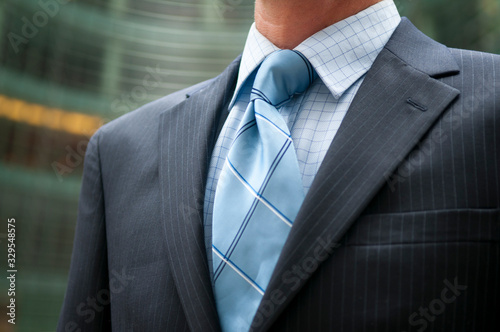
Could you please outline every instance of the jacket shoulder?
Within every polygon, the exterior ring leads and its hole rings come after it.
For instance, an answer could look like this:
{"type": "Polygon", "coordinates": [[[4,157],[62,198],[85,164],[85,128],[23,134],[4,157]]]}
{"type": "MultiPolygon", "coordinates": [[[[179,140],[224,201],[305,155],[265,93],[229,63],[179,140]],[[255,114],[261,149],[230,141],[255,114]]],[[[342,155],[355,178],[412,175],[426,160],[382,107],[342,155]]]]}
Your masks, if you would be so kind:
{"type": "Polygon", "coordinates": [[[449,84],[454,86],[462,92],[462,94],[472,93],[481,100],[486,101],[490,100],[498,105],[498,99],[500,96],[500,55],[478,51],[452,48],[448,49],[455,60],[460,70],[459,74],[460,79],[449,80],[449,84]],[[488,93],[481,92],[486,90],[488,93]]]}
{"type": "Polygon", "coordinates": [[[115,135],[121,132],[133,133],[137,130],[141,131],[150,130],[158,126],[159,117],[162,112],[172,108],[183,102],[209,85],[215,79],[211,79],[178,91],[146,104],[139,108],[129,113],[123,115],[102,126],[98,131],[102,135],[106,135],[111,134],[115,135]]]}
{"type": "Polygon", "coordinates": [[[482,64],[500,66],[500,55],[496,54],[478,51],[454,48],[448,48],[450,52],[453,56],[459,65],[460,64],[465,65],[469,63],[479,66],[482,64]]]}

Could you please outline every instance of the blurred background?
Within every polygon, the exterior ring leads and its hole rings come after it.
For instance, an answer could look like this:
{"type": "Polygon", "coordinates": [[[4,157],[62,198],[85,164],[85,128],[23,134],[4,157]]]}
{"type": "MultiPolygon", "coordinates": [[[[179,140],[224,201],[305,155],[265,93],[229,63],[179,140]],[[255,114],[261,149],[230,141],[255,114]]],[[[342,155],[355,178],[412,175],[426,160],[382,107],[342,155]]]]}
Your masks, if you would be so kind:
{"type": "MultiPolygon", "coordinates": [[[[85,148],[90,137],[101,125],[152,100],[217,75],[242,51],[246,34],[253,20],[253,0],[0,0],[0,219],[0,262],[0,331],[54,331],[64,295],[72,247],[85,148]],[[16,325],[7,324],[6,307],[9,300],[7,293],[7,218],[16,218],[16,325]]],[[[452,47],[466,48],[500,54],[500,0],[395,0],[401,14],[410,18],[417,27],[438,41],[452,47]]]]}

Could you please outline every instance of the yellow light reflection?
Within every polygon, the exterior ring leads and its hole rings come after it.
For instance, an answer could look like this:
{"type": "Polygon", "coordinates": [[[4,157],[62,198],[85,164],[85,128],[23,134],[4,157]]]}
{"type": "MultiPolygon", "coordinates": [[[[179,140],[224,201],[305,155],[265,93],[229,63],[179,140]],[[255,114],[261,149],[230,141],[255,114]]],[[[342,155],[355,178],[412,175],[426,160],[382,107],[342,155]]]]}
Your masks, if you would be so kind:
{"type": "Polygon", "coordinates": [[[101,117],[84,114],[75,112],[71,112],[60,109],[47,107],[42,105],[26,102],[22,100],[0,95],[0,116],[13,121],[23,122],[33,126],[45,127],[54,130],[63,131],[71,134],[91,136],[99,127],[103,125],[104,121],[101,117]]]}

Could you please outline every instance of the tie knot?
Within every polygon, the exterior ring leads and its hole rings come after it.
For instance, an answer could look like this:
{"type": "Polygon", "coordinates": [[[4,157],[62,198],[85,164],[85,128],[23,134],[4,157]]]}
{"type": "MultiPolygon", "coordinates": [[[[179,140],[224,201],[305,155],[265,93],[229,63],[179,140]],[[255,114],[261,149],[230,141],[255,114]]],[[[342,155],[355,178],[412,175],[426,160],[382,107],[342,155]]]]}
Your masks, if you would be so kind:
{"type": "Polygon", "coordinates": [[[317,75],[309,61],[299,52],[291,50],[281,50],[273,53],[264,60],[259,68],[255,78],[252,90],[251,100],[260,99],[276,107],[280,107],[291,99],[293,95],[304,92],[310,85],[317,75]]]}

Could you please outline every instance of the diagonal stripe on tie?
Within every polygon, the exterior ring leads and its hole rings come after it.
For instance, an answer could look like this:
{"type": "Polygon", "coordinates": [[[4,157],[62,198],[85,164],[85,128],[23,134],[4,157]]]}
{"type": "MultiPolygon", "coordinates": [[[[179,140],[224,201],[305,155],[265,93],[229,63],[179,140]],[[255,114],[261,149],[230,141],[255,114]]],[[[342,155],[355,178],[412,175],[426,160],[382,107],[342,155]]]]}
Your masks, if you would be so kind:
{"type": "Polygon", "coordinates": [[[246,273],[233,263],[230,259],[225,256],[214,246],[212,246],[213,250],[214,253],[219,257],[237,273],[246,281],[260,293],[264,296],[264,290],[254,281],[246,273]]]}
{"type": "MultiPolygon", "coordinates": [[[[287,151],[291,144],[292,143],[288,142],[282,147],[282,149],[273,162],[259,191],[255,191],[241,175],[237,171],[228,159],[226,163],[229,163],[228,168],[234,173],[236,172],[235,176],[243,183],[256,198],[253,202],[245,218],[238,231],[237,236],[233,240],[226,254],[227,257],[230,257],[233,251],[245,229],[248,223],[254,212],[259,200],[265,200],[265,204],[268,206],[272,204],[264,198],[263,198],[262,194],[266,188],[269,182],[269,178],[271,177],[275,170],[277,165],[281,160],[283,155],[287,151]]],[[[274,207],[271,207],[272,210],[276,211],[275,213],[291,227],[292,221],[285,216],[274,207]]],[[[214,280],[216,280],[223,269],[225,264],[221,263],[214,272],[214,280]]]]}
{"type": "Polygon", "coordinates": [[[289,140],[291,141],[291,135],[282,129],[265,116],[257,112],[255,112],[256,117],[259,117],[270,123],[272,125],[282,134],[289,140]]]}

